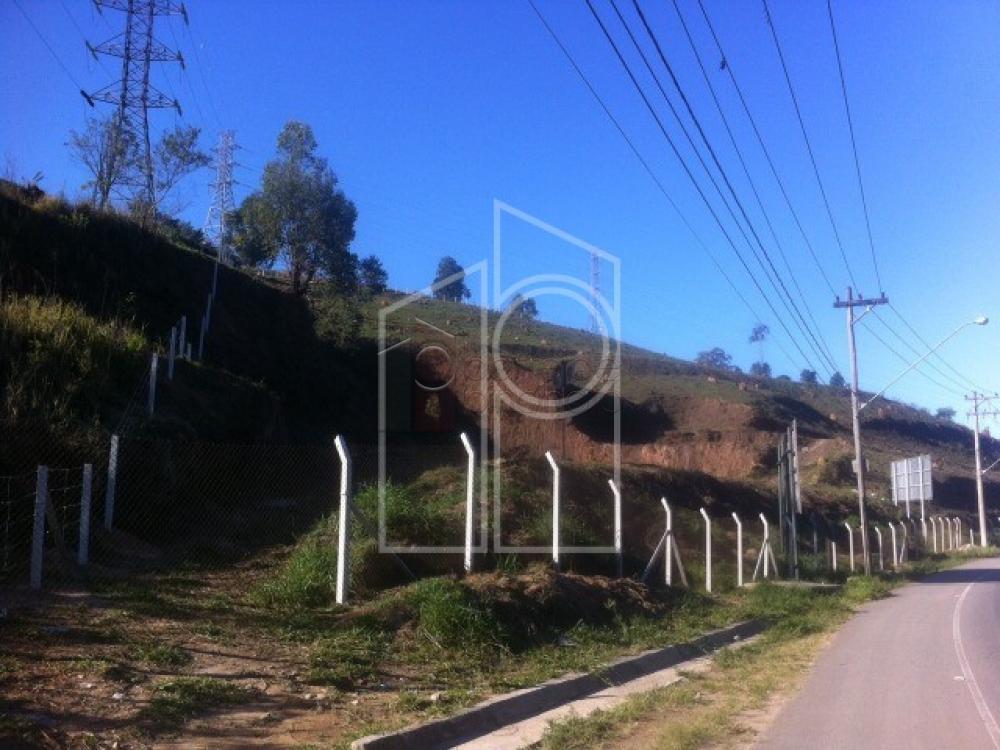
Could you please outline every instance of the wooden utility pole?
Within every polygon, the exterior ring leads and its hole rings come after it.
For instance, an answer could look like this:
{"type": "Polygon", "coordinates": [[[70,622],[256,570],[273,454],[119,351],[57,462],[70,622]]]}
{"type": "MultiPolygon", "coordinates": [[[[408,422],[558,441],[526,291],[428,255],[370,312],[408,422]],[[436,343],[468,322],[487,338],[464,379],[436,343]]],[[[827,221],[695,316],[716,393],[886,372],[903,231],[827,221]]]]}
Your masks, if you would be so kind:
{"type": "Polygon", "coordinates": [[[869,552],[869,541],[866,512],[865,485],[865,468],[861,440],[858,396],[859,386],[858,369],[854,326],[873,306],[889,303],[884,293],[879,298],[867,299],[860,297],[855,300],[852,289],[848,287],[846,301],[836,297],[834,308],[847,308],[847,327],[849,351],[851,363],[851,401],[856,473],[862,546],[864,558],[864,570],[866,575],[871,575],[871,564],[869,552]],[[854,307],[864,307],[868,309],[860,316],[855,317],[854,307]]]}
{"type": "Polygon", "coordinates": [[[974,391],[971,396],[965,396],[966,400],[972,401],[973,411],[968,415],[974,417],[974,441],[978,520],[979,518],[980,546],[987,547],[987,530],[983,479],[984,471],[982,467],[980,433],[980,416],[1000,416],[1000,411],[982,411],[981,406],[992,400],[994,396],[987,396],[974,391]]]}

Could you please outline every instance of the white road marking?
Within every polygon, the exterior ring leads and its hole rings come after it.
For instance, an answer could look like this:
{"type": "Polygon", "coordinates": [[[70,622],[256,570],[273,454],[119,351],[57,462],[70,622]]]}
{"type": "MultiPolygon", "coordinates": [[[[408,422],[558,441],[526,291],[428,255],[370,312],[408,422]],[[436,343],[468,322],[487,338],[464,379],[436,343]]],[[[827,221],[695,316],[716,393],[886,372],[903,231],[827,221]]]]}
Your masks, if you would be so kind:
{"type": "Polygon", "coordinates": [[[975,705],[995,749],[1000,750],[1000,727],[987,704],[973,672],[965,652],[961,637],[960,621],[962,604],[975,582],[968,585],[959,597],[953,612],[953,642],[960,667],[975,705]]]}

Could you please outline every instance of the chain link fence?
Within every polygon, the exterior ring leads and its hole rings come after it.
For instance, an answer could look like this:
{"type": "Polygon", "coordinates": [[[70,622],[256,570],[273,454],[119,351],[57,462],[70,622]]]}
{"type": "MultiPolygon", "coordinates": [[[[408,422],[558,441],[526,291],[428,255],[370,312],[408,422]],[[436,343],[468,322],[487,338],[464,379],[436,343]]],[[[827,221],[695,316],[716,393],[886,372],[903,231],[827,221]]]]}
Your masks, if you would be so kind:
{"type": "MultiPolygon", "coordinates": [[[[88,432],[77,435],[38,423],[0,423],[0,584],[7,586],[41,582],[45,586],[101,580],[122,580],[156,572],[240,566],[252,560],[262,579],[279,579],[297,567],[311,569],[309,586],[331,587],[336,575],[340,464],[333,442],[306,445],[224,444],[158,438],[141,429],[141,418],[123,416],[121,435],[88,432]],[[39,506],[40,466],[44,467],[44,502],[39,506]]],[[[454,433],[391,446],[384,459],[385,493],[378,493],[380,464],[377,444],[348,444],[353,462],[350,577],[350,599],[355,601],[419,577],[462,572],[468,459],[454,433]]],[[[674,506],[674,529],[693,587],[704,581],[704,526],[698,508],[707,507],[712,518],[715,586],[729,587],[736,580],[735,527],[731,515],[736,510],[744,522],[744,567],[749,577],[763,537],[758,512],[769,513],[781,577],[789,574],[766,492],[748,496],[720,481],[630,468],[623,476],[623,575],[641,576],[663,536],[664,520],[659,498],[665,494],[674,506]]],[[[552,475],[543,457],[523,454],[489,462],[485,470],[475,465],[475,570],[516,569],[531,560],[549,560],[552,535],[552,475]],[[497,523],[504,547],[496,548],[497,523]],[[501,502],[495,505],[493,493],[499,486],[501,502]]],[[[604,547],[614,545],[614,507],[605,466],[566,463],[562,473],[561,546],[604,547]]],[[[802,577],[831,577],[835,542],[839,575],[850,571],[848,532],[843,523],[810,513],[799,517],[798,552],[802,577]]],[[[616,575],[618,560],[613,552],[567,554],[564,550],[560,565],[576,572],[616,575]]],[[[906,540],[912,557],[928,552],[918,522],[909,524],[906,540]]],[[[883,525],[883,565],[876,562],[877,540],[872,536],[873,569],[890,566],[890,531],[883,525]]],[[[856,566],[861,567],[860,535],[854,524],[856,566]]],[[[662,580],[661,572],[652,572],[650,582],[662,580]]]]}

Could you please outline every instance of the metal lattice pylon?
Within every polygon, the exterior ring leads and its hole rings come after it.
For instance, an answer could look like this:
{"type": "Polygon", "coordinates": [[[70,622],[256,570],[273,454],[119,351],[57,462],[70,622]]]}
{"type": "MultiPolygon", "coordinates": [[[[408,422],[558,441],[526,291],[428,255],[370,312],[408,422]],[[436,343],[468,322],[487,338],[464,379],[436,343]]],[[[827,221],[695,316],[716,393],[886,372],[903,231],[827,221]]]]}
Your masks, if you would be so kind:
{"type": "Polygon", "coordinates": [[[225,130],[220,133],[215,159],[216,169],[216,176],[211,185],[213,195],[203,229],[206,238],[216,246],[219,262],[229,263],[229,254],[226,244],[226,218],[234,209],[233,187],[234,153],[236,149],[235,132],[231,130],[225,130]]]}
{"type": "Polygon", "coordinates": [[[133,196],[149,206],[156,204],[156,186],[152,158],[148,110],[160,108],[174,108],[180,113],[178,100],[169,98],[152,85],[150,77],[152,63],[161,62],[179,62],[184,68],[184,61],[179,51],[171,50],[154,37],[154,22],[158,16],[181,15],[187,24],[187,14],[184,5],[168,0],[94,0],[97,10],[107,8],[125,13],[125,27],[122,32],[96,46],[87,44],[95,60],[99,54],[121,59],[121,78],[87,95],[88,100],[116,105],[114,158],[128,159],[123,183],[134,190],[133,196]],[[129,158],[136,152],[137,158],[129,158]]]}

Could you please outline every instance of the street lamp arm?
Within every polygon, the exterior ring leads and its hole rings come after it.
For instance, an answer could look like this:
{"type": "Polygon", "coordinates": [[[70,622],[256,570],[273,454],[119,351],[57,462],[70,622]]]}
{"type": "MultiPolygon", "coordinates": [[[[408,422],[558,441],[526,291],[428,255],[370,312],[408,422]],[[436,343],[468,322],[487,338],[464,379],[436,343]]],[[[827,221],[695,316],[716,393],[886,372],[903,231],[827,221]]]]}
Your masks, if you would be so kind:
{"type": "Polygon", "coordinates": [[[984,325],[989,321],[985,318],[978,318],[975,320],[966,322],[958,326],[958,327],[930,349],[918,359],[912,363],[887,385],[883,388],[870,399],[858,407],[858,411],[860,412],[873,402],[884,395],[888,389],[894,385],[912,370],[920,364],[966,327],[972,325],[984,325]]]}
{"type": "Polygon", "coordinates": [[[995,467],[1000,463],[1000,459],[998,459],[980,472],[983,476],[984,475],[995,467]]]}

